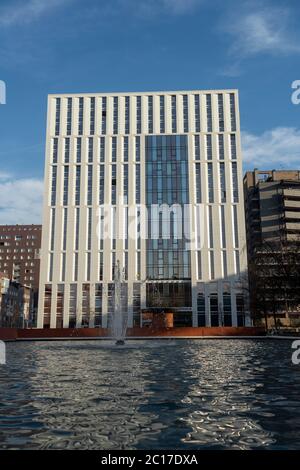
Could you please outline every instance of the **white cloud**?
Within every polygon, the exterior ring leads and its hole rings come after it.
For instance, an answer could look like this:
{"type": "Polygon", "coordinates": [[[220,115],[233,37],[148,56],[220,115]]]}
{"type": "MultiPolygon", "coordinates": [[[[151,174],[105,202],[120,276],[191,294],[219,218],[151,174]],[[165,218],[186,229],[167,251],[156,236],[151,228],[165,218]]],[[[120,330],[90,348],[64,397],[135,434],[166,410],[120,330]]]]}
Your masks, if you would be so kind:
{"type": "Polygon", "coordinates": [[[4,6],[0,10],[0,26],[5,27],[16,25],[22,23],[29,23],[38,19],[45,14],[58,7],[62,6],[72,0],[23,0],[18,2],[14,1],[4,6]]]}
{"type": "Polygon", "coordinates": [[[243,10],[233,16],[228,18],[222,29],[233,37],[233,42],[230,48],[230,53],[238,57],[248,57],[263,53],[269,53],[279,55],[287,55],[300,52],[300,43],[293,34],[293,28],[291,23],[292,13],[288,8],[269,7],[253,10],[243,10]]]}
{"type": "Polygon", "coordinates": [[[258,136],[247,132],[242,132],[242,143],[244,166],[250,168],[269,169],[292,168],[299,169],[300,165],[300,129],[292,127],[279,127],[266,131],[258,136]]]}
{"type": "Polygon", "coordinates": [[[0,173],[0,224],[24,224],[41,223],[42,204],[43,194],[43,181],[36,179],[13,179],[10,175],[5,175],[2,178],[0,173]]]}
{"type": "Polygon", "coordinates": [[[5,172],[1,172],[0,170],[0,182],[4,180],[8,180],[6,179],[10,178],[10,174],[5,172]]]}

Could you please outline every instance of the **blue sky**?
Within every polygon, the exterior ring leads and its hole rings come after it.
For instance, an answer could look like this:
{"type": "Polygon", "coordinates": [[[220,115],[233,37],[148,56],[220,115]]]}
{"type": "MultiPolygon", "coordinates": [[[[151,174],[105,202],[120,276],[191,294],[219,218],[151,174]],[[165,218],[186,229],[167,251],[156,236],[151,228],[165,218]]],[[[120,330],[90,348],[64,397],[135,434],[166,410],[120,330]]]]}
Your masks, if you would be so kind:
{"type": "Polygon", "coordinates": [[[300,6],[297,0],[260,1],[208,0],[0,0],[0,79],[7,83],[7,105],[0,105],[0,223],[32,223],[40,222],[44,160],[44,149],[47,94],[59,92],[93,92],[228,88],[239,88],[244,164],[244,168],[300,168],[300,107],[291,103],[291,83],[300,78],[300,6]]]}

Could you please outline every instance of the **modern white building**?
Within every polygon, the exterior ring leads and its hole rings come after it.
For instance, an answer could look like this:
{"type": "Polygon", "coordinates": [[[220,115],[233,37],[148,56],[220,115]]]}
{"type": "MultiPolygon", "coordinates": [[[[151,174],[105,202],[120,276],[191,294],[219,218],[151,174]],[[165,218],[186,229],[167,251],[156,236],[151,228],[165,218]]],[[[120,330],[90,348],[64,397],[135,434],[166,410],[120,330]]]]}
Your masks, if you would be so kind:
{"type": "Polygon", "coordinates": [[[50,95],[48,99],[48,110],[43,220],[38,327],[107,326],[113,306],[114,270],[117,260],[125,271],[125,282],[123,288],[123,309],[128,312],[128,326],[140,326],[143,322],[142,311],[164,308],[174,313],[175,325],[198,326],[232,326],[249,324],[247,310],[246,251],[239,111],[237,90],[192,91],[94,94],[50,95]],[[178,213],[173,212],[174,206],[184,214],[182,227],[178,230],[178,213]],[[147,210],[151,214],[146,221],[141,217],[147,210]],[[161,209],[162,204],[170,209],[169,214],[161,209]]]}

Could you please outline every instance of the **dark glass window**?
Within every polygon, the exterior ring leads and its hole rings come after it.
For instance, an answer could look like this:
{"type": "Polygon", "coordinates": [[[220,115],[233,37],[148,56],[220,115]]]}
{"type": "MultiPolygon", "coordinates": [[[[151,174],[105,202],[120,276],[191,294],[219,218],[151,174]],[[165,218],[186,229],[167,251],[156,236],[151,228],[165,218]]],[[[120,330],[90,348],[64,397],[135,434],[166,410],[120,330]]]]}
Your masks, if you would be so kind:
{"type": "Polygon", "coordinates": [[[186,248],[186,241],[184,234],[183,218],[180,225],[182,232],[178,233],[178,221],[172,210],[165,212],[158,207],[155,215],[151,210],[151,205],[167,205],[170,209],[175,204],[181,208],[181,217],[184,212],[184,205],[189,203],[188,184],[188,160],[187,135],[160,135],[146,137],[146,192],[149,221],[148,225],[149,235],[147,242],[147,278],[152,279],[168,279],[177,280],[190,279],[190,253],[186,248]]]}

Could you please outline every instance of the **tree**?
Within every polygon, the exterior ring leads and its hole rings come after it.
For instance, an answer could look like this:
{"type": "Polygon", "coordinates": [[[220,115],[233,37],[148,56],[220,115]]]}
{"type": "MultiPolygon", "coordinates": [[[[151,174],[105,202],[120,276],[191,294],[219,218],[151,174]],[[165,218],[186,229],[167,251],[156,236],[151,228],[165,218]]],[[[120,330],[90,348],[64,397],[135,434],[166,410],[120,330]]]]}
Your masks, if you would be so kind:
{"type": "Polygon", "coordinates": [[[263,242],[259,248],[258,247],[249,263],[250,298],[251,306],[251,310],[254,317],[254,322],[263,318],[268,329],[268,318],[272,316],[275,329],[278,329],[279,317],[286,316],[299,311],[300,301],[300,244],[297,239],[294,241],[281,240],[275,243],[263,242]]]}

